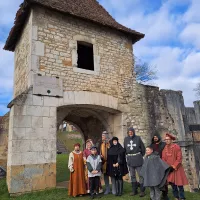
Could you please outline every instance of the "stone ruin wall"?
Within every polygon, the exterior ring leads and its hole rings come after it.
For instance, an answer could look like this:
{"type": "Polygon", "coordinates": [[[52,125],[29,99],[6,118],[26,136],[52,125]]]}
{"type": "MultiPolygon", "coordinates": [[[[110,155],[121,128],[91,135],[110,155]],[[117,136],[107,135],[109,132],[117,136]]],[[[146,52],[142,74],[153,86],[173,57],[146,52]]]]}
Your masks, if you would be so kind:
{"type": "MultiPolygon", "coordinates": [[[[191,165],[191,172],[193,175],[194,180],[193,180],[195,188],[199,188],[200,186],[200,148],[200,130],[198,131],[194,131],[189,133],[191,140],[192,140],[194,145],[190,147],[189,154],[189,158],[191,165]],[[196,174],[196,178],[195,176],[196,174]]],[[[200,125],[200,101],[195,101],[194,103],[194,107],[192,107],[186,108],[187,116],[187,118],[189,125],[200,125]]]]}
{"type": "Polygon", "coordinates": [[[3,166],[5,169],[7,165],[7,159],[8,143],[8,136],[9,120],[9,113],[7,113],[7,114],[0,118],[0,166],[3,166]]]}
{"type": "Polygon", "coordinates": [[[199,124],[200,124],[200,101],[195,101],[194,103],[194,107],[188,107],[186,108],[187,118],[188,123],[192,125],[199,124]]]}
{"type": "MultiPolygon", "coordinates": [[[[177,140],[182,149],[183,157],[183,164],[190,184],[190,188],[186,188],[191,191],[195,188],[198,188],[199,180],[198,172],[199,170],[199,164],[194,163],[199,162],[199,158],[194,153],[198,150],[194,148],[200,148],[200,145],[192,144],[192,136],[189,130],[189,124],[198,124],[199,115],[200,111],[200,101],[194,102],[194,108],[186,108],[184,105],[184,100],[181,91],[163,90],[159,90],[159,87],[148,86],[137,84],[138,92],[137,96],[138,100],[142,106],[141,110],[143,114],[140,119],[144,125],[143,130],[148,132],[149,134],[148,138],[151,138],[154,132],[157,131],[161,134],[162,138],[166,132],[170,132],[174,134],[177,138],[177,140]],[[184,142],[186,141],[191,141],[191,142],[184,142]]],[[[196,132],[196,140],[200,141],[198,137],[196,132]]],[[[149,144],[150,140],[146,143],[149,144]]]]}

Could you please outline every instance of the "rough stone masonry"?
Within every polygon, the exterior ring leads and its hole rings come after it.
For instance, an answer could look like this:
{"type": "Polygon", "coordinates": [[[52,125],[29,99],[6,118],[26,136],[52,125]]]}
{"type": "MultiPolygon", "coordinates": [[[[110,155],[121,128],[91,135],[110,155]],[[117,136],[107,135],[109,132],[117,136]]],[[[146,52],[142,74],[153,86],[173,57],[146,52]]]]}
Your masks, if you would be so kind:
{"type": "MultiPolygon", "coordinates": [[[[132,45],[145,35],[118,24],[95,0],[70,0],[66,1],[38,0],[24,1],[19,9],[14,26],[10,33],[5,46],[6,50],[15,51],[14,100],[7,106],[10,108],[8,142],[7,183],[10,194],[18,194],[56,187],[56,133],[58,125],[64,120],[70,121],[78,126],[85,137],[98,138],[97,134],[103,130],[107,130],[111,136],[115,135],[122,142],[127,133],[127,128],[133,126],[146,144],[150,142],[153,132],[158,129],[162,134],[166,131],[171,131],[181,140],[185,140],[187,132],[187,120],[185,108],[181,92],[167,91],[159,91],[159,88],[137,85],[133,68],[134,64],[132,45]],[[89,70],[78,67],[78,42],[90,44],[93,48],[93,58],[94,70],[89,70]],[[95,129],[98,125],[99,130],[95,129]]],[[[187,164],[188,174],[190,169],[189,161],[185,161],[185,167],[187,164]]],[[[195,187],[191,180],[190,188],[195,187]]],[[[183,150],[185,156],[185,146],[183,150]]]]}

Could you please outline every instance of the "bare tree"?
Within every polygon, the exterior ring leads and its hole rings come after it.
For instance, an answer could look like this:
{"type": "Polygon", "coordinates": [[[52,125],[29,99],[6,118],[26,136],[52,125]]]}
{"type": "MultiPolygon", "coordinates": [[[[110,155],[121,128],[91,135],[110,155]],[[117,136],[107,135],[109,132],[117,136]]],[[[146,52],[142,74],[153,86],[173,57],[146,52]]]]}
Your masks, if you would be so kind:
{"type": "Polygon", "coordinates": [[[157,72],[156,67],[149,65],[149,63],[145,62],[144,62],[136,57],[135,58],[135,65],[134,70],[136,74],[136,78],[137,82],[141,83],[145,83],[150,81],[158,79],[157,74],[156,76],[157,72]]]}
{"type": "Polygon", "coordinates": [[[198,98],[200,98],[200,82],[195,86],[197,87],[193,90],[195,91],[198,98]]]}

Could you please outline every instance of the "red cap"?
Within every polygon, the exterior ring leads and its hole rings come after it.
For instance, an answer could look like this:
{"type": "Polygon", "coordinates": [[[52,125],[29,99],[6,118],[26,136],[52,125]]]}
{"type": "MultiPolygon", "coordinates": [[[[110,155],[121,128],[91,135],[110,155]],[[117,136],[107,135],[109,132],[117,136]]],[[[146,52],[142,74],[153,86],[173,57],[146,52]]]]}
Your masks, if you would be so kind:
{"type": "Polygon", "coordinates": [[[171,133],[166,133],[166,137],[168,137],[172,140],[176,140],[176,137],[170,134],[171,133]]]}
{"type": "Polygon", "coordinates": [[[77,143],[73,145],[75,146],[73,147],[78,146],[79,146],[79,149],[81,145],[78,143],[77,143]]]}

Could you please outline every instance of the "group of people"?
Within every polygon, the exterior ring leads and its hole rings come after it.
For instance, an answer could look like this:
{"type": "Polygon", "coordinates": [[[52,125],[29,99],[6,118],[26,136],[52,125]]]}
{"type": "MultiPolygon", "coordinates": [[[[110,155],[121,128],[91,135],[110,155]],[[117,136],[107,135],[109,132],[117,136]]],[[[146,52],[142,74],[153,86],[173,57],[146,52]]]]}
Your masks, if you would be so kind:
{"type": "Polygon", "coordinates": [[[90,139],[86,141],[86,145],[84,151],[80,151],[80,144],[74,144],[74,151],[70,152],[68,165],[70,173],[69,195],[74,197],[90,193],[92,199],[96,197],[101,197],[102,186],[101,183],[100,178],[103,174],[105,186],[104,195],[111,193],[114,195],[121,196],[123,192],[123,177],[129,173],[131,178],[132,189],[131,196],[134,196],[138,194],[138,188],[140,188],[140,197],[145,197],[145,187],[150,187],[150,196],[151,200],[160,200],[162,195],[163,200],[168,200],[168,184],[172,186],[173,195],[176,200],[181,200],[185,199],[184,190],[183,186],[188,184],[188,183],[182,164],[182,156],[181,149],[177,144],[173,143],[175,137],[168,133],[165,135],[165,142],[163,142],[159,134],[155,134],[150,145],[146,149],[141,137],[137,136],[134,129],[130,128],[128,131],[128,135],[124,140],[123,148],[116,136],[110,139],[108,134],[105,130],[102,134],[102,141],[100,147],[95,146],[92,140],[90,139]],[[110,188],[109,177],[111,178],[112,189],[110,188]]]}

